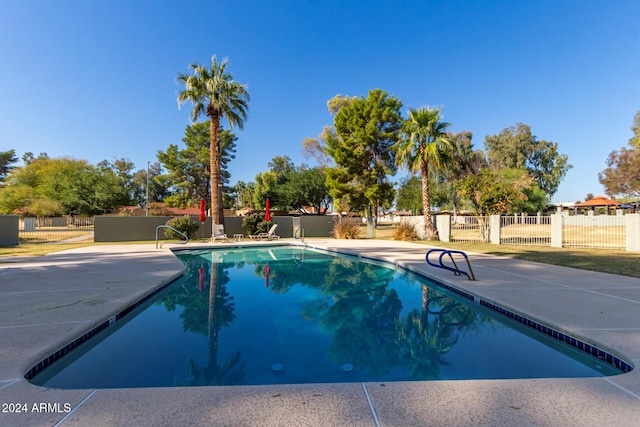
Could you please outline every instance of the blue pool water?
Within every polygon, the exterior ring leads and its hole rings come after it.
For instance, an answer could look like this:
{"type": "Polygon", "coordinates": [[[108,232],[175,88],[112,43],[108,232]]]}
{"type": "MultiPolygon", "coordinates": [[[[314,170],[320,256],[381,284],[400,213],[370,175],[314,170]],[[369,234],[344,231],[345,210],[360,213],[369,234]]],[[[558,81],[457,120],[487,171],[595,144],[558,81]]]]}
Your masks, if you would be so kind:
{"type": "Polygon", "coordinates": [[[305,383],[457,379],[480,379],[601,376],[621,373],[616,368],[576,349],[482,307],[419,276],[393,269],[381,264],[298,247],[255,247],[180,251],[176,253],[188,268],[184,275],[119,321],[45,369],[31,380],[34,384],[58,388],[92,388],[305,383]]]}

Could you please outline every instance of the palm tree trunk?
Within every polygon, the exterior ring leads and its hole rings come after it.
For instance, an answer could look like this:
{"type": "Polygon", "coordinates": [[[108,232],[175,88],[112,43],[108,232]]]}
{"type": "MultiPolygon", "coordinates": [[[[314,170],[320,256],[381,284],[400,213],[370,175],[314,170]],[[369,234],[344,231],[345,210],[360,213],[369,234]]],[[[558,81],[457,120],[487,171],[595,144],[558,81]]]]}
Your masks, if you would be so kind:
{"type": "Polygon", "coordinates": [[[216,310],[218,291],[218,265],[212,259],[211,267],[208,312],[208,326],[207,341],[208,345],[207,360],[207,364],[205,369],[207,384],[217,384],[218,368],[218,336],[219,328],[216,316],[216,310]]]}
{"type": "Polygon", "coordinates": [[[218,160],[218,168],[217,173],[218,177],[218,193],[217,197],[218,203],[218,209],[217,213],[218,219],[218,223],[224,226],[224,218],[223,195],[223,189],[221,177],[220,163],[218,160]]]}
{"type": "Polygon", "coordinates": [[[423,284],[421,288],[421,312],[423,317],[426,317],[428,313],[428,305],[429,301],[428,296],[429,288],[427,285],[423,284]]]}
{"type": "Polygon", "coordinates": [[[211,185],[211,206],[212,228],[212,240],[214,225],[219,224],[224,225],[224,217],[222,203],[222,192],[220,168],[220,145],[219,141],[220,115],[215,111],[209,112],[210,122],[210,163],[211,185]]]}
{"type": "Polygon", "coordinates": [[[457,222],[457,216],[458,212],[457,207],[457,203],[454,202],[453,207],[453,224],[456,224],[457,222]]]}
{"type": "Polygon", "coordinates": [[[438,233],[432,221],[430,202],[429,185],[429,167],[428,162],[422,161],[421,164],[422,199],[425,230],[425,236],[427,240],[438,240],[438,233]]]}

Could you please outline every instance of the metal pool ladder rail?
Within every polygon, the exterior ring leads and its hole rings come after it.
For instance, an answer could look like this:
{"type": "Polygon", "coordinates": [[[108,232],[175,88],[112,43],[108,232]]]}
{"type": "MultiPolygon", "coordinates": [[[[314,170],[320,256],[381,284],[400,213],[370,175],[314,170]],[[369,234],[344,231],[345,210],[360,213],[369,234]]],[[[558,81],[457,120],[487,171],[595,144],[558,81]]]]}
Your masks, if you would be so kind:
{"type": "MultiPolygon", "coordinates": [[[[187,244],[189,240],[188,236],[176,229],[170,226],[165,225],[161,225],[156,227],[155,238],[156,250],[158,247],[158,232],[160,228],[167,228],[172,230],[179,234],[185,238],[185,242],[182,243],[187,244]]],[[[162,243],[160,243],[160,248],[162,248],[162,243]]]]}
{"type": "Polygon", "coordinates": [[[456,250],[440,249],[431,249],[425,254],[426,262],[430,265],[436,267],[445,269],[451,271],[456,275],[466,275],[469,280],[476,280],[475,276],[471,267],[471,265],[467,256],[464,252],[456,250]],[[463,256],[467,264],[468,268],[468,272],[460,269],[457,265],[453,256],[454,254],[458,254],[463,256]],[[429,255],[433,253],[437,253],[440,252],[440,255],[438,259],[438,264],[434,263],[429,260],[429,255]],[[453,263],[453,267],[448,266],[443,263],[443,256],[448,255],[452,263],[453,263]]]}

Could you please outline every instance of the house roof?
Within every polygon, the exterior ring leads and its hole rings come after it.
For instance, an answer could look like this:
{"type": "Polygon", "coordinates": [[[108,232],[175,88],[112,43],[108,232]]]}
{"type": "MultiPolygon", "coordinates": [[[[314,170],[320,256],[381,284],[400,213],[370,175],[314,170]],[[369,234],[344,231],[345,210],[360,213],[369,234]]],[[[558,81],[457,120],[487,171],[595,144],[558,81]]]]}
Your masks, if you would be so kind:
{"type": "Polygon", "coordinates": [[[586,207],[607,206],[618,205],[621,203],[614,200],[609,199],[603,196],[598,196],[584,202],[578,203],[574,206],[579,207],[586,207]]]}

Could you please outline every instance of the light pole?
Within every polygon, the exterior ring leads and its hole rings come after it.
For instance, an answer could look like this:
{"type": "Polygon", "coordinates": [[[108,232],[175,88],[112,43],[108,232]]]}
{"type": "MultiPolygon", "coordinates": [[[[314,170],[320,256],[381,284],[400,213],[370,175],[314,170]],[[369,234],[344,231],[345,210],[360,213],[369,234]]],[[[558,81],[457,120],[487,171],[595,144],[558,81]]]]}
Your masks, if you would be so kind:
{"type": "Polygon", "coordinates": [[[146,181],[146,211],[145,209],[146,215],[144,215],[148,217],[149,213],[149,167],[150,163],[151,162],[147,161],[146,181]]]}

